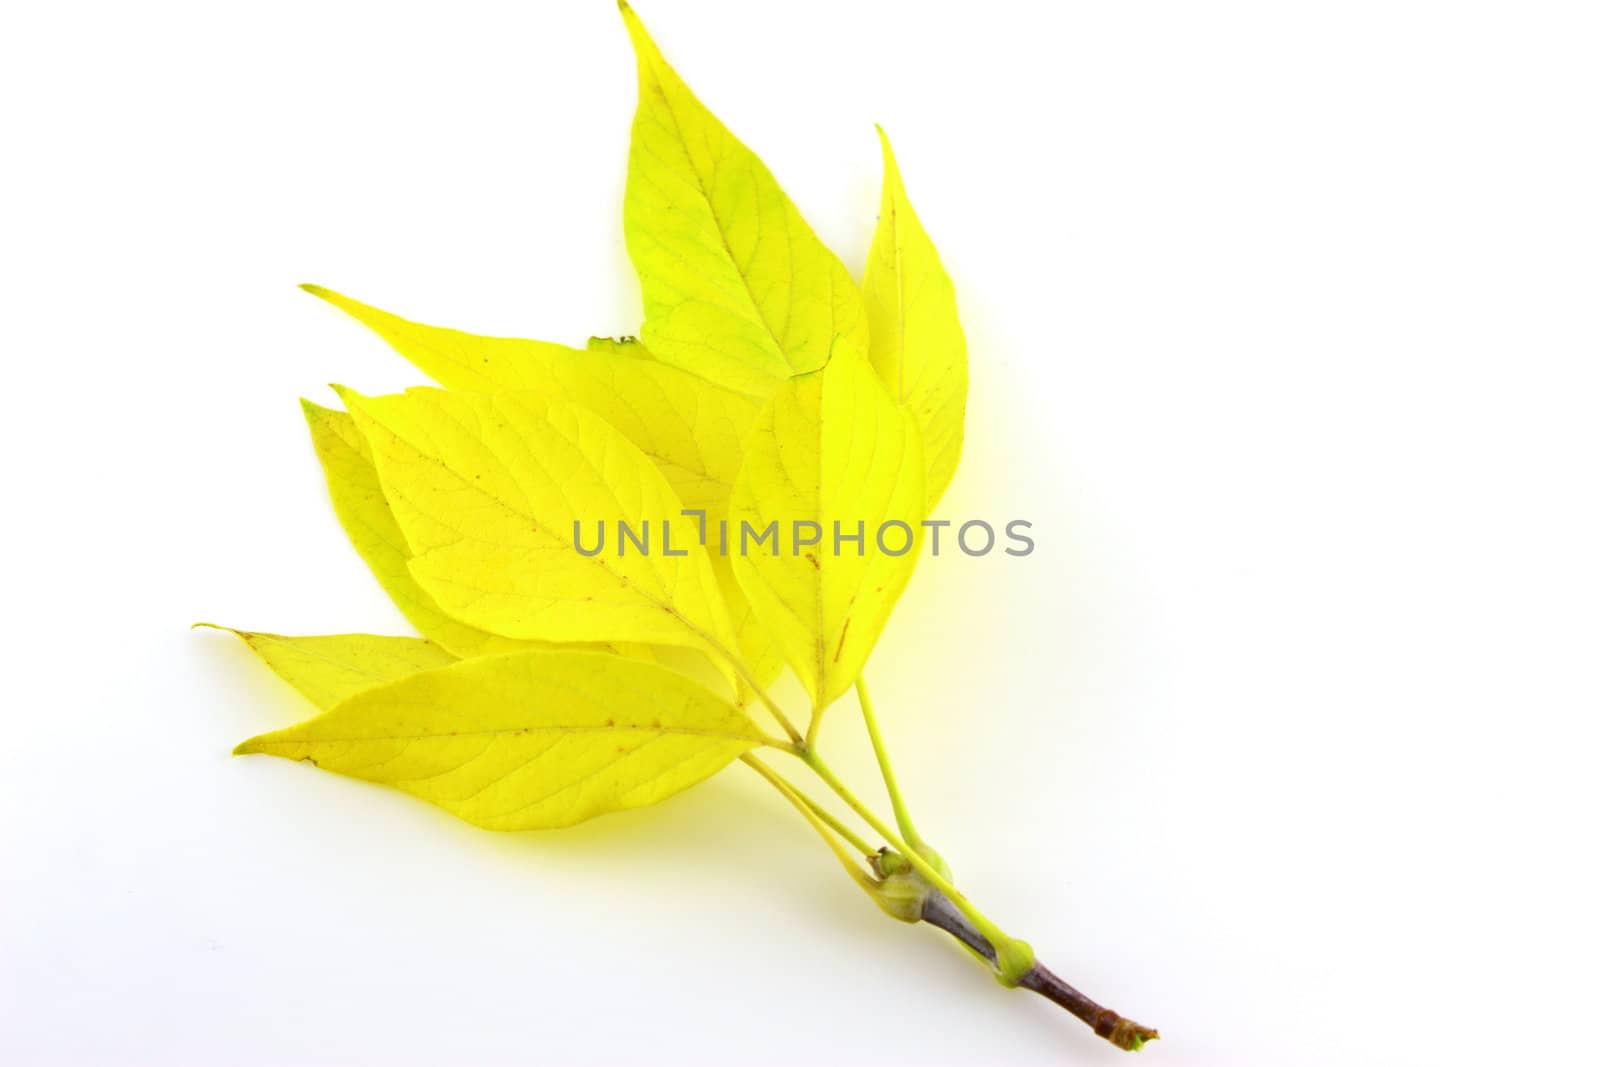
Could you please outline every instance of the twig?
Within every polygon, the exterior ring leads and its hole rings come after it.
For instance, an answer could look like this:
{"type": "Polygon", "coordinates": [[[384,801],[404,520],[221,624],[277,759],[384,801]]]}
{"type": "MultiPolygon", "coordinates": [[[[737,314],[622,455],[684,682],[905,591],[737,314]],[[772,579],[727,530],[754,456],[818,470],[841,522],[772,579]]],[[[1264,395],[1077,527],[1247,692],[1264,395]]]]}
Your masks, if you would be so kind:
{"type": "MultiPolygon", "coordinates": [[[[1017,984],[1054,1002],[1084,1022],[1099,1036],[1121,1049],[1136,1051],[1148,1041],[1159,1038],[1159,1033],[1100,1005],[1061,979],[1041,963],[1036,963],[1022,976],[1017,984]]],[[[931,888],[923,903],[922,919],[949,934],[992,966],[996,964],[996,954],[992,945],[942,893],[931,888]]]]}

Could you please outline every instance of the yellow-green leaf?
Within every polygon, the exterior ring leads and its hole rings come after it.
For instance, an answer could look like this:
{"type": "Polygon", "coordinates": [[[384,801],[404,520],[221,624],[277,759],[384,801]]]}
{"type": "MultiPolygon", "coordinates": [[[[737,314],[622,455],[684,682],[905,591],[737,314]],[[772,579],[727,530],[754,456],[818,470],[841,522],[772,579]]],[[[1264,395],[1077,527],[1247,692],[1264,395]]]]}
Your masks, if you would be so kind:
{"type": "Polygon", "coordinates": [[[564,827],[606,812],[654,804],[706,778],[766,738],[745,715],[697,684],[661,666],[596,653],[543,650],[467,660],[359,693],[314,720],[246,741],[235,750],[313,762],[324,770],[396,787],[492,831],[564,827]]]}
{"type": "Polygon", "coordinates": [[[878,223],[863,278],[863,294],[870,323],[872,363],[893,396],[915,414],[923,437],[927,474],[928,505],[930,512],[951,481],[961,454],[968,376],[966,342],[957,314],[954,287],[909,201],[889,141],[880,127],[884,174],[878,223]]]}
{"type": "Polygon", "coordinates": [[[854,683],[914,568],[920,544],[925,498],[923,457],[915,419],[894,403],[861,354],[841,349],[823,371],[796,378],[773,395],[750,440],[730,508],[730,545],[735,573],[754,610],[808,690],[817,714],[854,683]],[[763,531],[777,523],[776,555],[742,540],[743,529],[763,531]],[[862,533],[860,548],[845,538],[862,533]],[[820,544],[800,545],[816,535],[820,544]]]}
{"type": "Polygon", "coordinates": [[[586,343],[586,351],[608,353],[642,359],[650,359],[654,358],[646,347],[635,337],[630,336],[616,337],[597,337],[590,337],[586,343]]]}
{"type": "Polygon", "coordinates": [[[367,441],[349,414],[302,400],[302,406],[336,514],[355,548],[391,599],[419,632],[461,658],[525,649],[528,643],[503,637],[461,622],[442,611],[432,596],[420,587],[409,571],[410,551],[381,488],[367,441]]]}
{"type": "Polygon", "coordinates": [[[624,235],[641,283],[645,312],[642,341],[656,358],[763,400],[786,378],[823,367],[836,337],[865,351],[868,327],[857,289],[839,259],[821,243],[762,162],[706,109],[665,61],[636,15],[625,3],[620,6],[638,58],[639,98],[633,127],[624,208],[624,235]]]}
{"type": "Polygon", "coordinates": [[[372,449],[384,494],[408,543],[411,574],[450,616],[505,637],[563,642],[625,641],[693,647],[719,654],[735,642],[708,555],[685,527],[681,504],[663,476],[641,451],[598,416],[580,407],[526,393],[474,394],[415,388],[405,394],[368,398],[344,391],[347,405],[372,449]],[[618,521],[654,530],[655,552],[628,551],[615,533],[618,521]],[[591,546],[601,519],[612,532],[602,550],[587,556],[575,547],[576,525],[582,523],[591,546]],[[679,538],[668,556],[660,539],[669,520],[679,538]]]}
{"type": "Polygon", "coordinates": [[[455,663],[457,658],[431,641],[415,638],[361,634],[342,634],[293,637],[269,633],[242,631],[207,623],[197,624],[235,634],[275,673],[323,711],[360,692],[423,671],[455,663]]]}
{"type": "Polygon", "coordinates": [[[656,463],[687,507],[714,509],[721,514],[742,455],[742,443],[760,407],[747,396],[720,387],[676,367],[630,354],[639,344],[594,339],[588,352],[553,344],[488,337],[413,322],[325,289],[306,287],[364,323],[436,381],[452,389],[479,392],[525,390],[575,403],[595,412],[630,439],[656,463]]]}

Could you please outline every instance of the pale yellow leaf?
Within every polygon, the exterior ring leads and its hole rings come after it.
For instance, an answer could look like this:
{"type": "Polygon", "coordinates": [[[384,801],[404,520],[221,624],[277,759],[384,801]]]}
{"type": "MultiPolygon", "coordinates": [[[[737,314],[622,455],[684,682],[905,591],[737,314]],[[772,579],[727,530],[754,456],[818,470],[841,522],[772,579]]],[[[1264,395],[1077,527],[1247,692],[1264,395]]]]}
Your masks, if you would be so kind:
{"type": "Polygon", "coordinates": [[[762,162],[706,109],[665,61],[634,12],[624,3],[621,8],[638,58],[639,98],[633,128],[624,206],[624,229],[629,251],[640,278],[645,311],[641,340],[656,358],[763,400],[786,378],[823,367],[836,337],[865,351],[868,326],[857,289],[839,259],[821,243],[762,162]]]}
{"type": "Polygon", "coordinates": [[[910,413],[896,405],[861,354],[841,349],[824,371],[796,378],[779,390],[766,407],[750,440],[730,509],[730,541],[734,570],[750,604],[808,690],[818,713],[854,683],[914,568],[920,544],[925,495],[923,458],[917,427],[910,413]],[[744,526],[761,532],[776,522],[778,555],[742,540],[744,526]],[[796,542],[819,536],[821,543],[803,548],[796,542]],[[846,538],[862,533],[861,547],[846,538]]]}
{"type": "Polygon", "coordinates": [[[481,392],[540,387],[550,358],[580,356],[578,350],[559,344],[528,339],[485,336],[414,322],[317,285],[305,284],[301,288],[346,312],[383,338],[388,344],[432,379],[450,388],[481,392]]]}
{"type": "Polygon", "coordinates": [[[408,544],[412,577],[453,617],[505,637],[565,642],[610,640],[697,647],[715,654],[732,650],[734,639],[708,555],[686,527],[674,490],[647,457],[600,417],[580,407],[526,393],[473,394],[419,388],[402,395],[365,398],[345,391],[346,403],[372,449],[383,491],[408,544]],[[653,531],[655,552],[626,551],[615,533],[617,521],[653,531]],[[585,556],[574,543],[581,522],[591,547],[602,519],[611,531],[601,552],[585,556]],[[669,520],[678,538],[669,556],[660,538],[669,520]]]}
{"type": "Polygon", "coordinates": [[[723,510],[742,455],[742,443],[760,407],[743,394],[720,387],[678,368],[630,353],[641,345],[593,338],[589,352],[541,342],[486,337],[409,321],[326,289],[306,287],[365,324],[434,379],[452,389],[479,392],[526,390],[553,400],[567,400],[594,411],[631,440],[657,464],[687,507],[723,510]]]}
{"type": "Polygon", "coordinates": [[[730,558],[713,550],[711,554],[714,571],[727,608],[737,648],[751,674],[751,680],[739,679],[737,691],[739,705],[746,706],[755,696],[751,682],[765,690],[781,674],[784,664],[783,654],[769,631],[755,612],[738,581],[730,558]]]}
{"type": "Polygon", "coordinates": [[[484,828],[503,831],[563,827],[599,814],[656,803],[702,780],[766,739],[744,714],[699,685],[660,666],[592,652],[541,650],[466,660],[359,693],[314,720],[246,741],[235,750],[307,761],[332,772],[397,787],[484,828]]]}
{"type": "MultiPolygon", "coordinates": [[[[394,603],[421,634],[460,658],[524,650],[545,646],[547,642],[510,639],[469,625],[449,616],[409,573],[409,549],[382,491],[368,444],[348,413],[301,401],[325,475],[335,512],[355,548],[394,603]]],[[[649,645],[625,642],[586,642],[584,647],[645,660],[655,658],[649,645]]]]}
{"type": "Polygon", "coordinates": [[[922,433],[927,470],[928,505],[930,512],[950,483],[960,458],[968,380],[966,340],[957,315],[954,287],[909,201],[888,139],[880,128],[884,173],[878,223],[863,278],[863,294],[871,325],[871,362],[896,399],[914,413],[922,433]]]}
{"type": "Polygon", "coordinates": [[[460,622],[442,611],[432,596],[420,587],[409,571],[410,551],[381,488],[368,444],[349,414],[302,400],[302,406],[325,477],[335,512],[355,548],[391,599],[417,630],[457,656],[466,657],[525,649],[529,645],[460,622]]]}
{"type": "Polygon", "coordinates": [[[438,645],[424,639],[364,634],[340,634],[290,637],[271,633],[242,631],[207,623],[196,624],[232,633],[241,639],[270,669],[320,709],[325,710],[359,692],[423,671],[457,662],[457,658],[438,645]]]}

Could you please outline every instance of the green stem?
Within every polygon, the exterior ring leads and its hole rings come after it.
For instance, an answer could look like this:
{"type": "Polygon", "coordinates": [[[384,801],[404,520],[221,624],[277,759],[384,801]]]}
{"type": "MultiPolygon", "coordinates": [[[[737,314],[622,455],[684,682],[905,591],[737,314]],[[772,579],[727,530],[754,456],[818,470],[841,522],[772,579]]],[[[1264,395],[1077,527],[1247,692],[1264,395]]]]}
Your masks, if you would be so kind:
{"type": "Polygon", "coordinates": [[[977,908],[946,878],[913,849],[857,798],[815,751],[807,748],[796,753],[831,789],[877,833],[907,860],[922,878],[946,897],[996,949],[996,972],[1006,984],[1015,986],[1034,964],[1032,949],[1025,943],[1009,936],[977,908]]]}
{"type": "MultiPolygon", "coordinates": [[[[841,832],[853,837],[834,820],[805,797],[781,775],[752,754],[746,753],[740,758],[777,789],[807,820],[822,838],[852,879],[870,896],[875,896],[876,886],[873,880],[845,850],[834,833],[841,832]]],[[[862,841],[858,847],[866,848],[862,841]]]]}
{"type": "Polygon", "coordinates": [[[895,777],[886,747],[882,738],[864,676],[859,676],[856,682],[858,702],[891,804],[897,825],[906,842],[915,847],[919,853],[928,847],[915,829],[895,777]]]}
{"type": "Polygon", "coordinates": [[[784,781],[798,798],[806,804],[811,811],[833,831],[869,860],[876,856],[880,850],[873,847],[863,838],[818,802],[791,782],[784,781]]]}

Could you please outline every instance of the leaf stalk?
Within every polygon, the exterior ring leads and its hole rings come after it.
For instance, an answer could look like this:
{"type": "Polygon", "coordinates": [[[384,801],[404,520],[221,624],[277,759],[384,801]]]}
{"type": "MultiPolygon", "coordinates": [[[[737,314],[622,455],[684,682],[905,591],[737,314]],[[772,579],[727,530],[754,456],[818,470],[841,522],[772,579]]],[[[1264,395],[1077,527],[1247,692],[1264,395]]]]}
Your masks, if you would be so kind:
{"type": "MultiPolygon", "coordinates": [[[[876,883],[843,847],[836,834],[848,835],[845,839],[850,840],[854,835],[802,794],[781,775],[748,751],[740,759],[773,785],[807,820],[823,839],[852,879],[870,896],[875,895],[876,883]]],[[[865,848],[865,843],[856,838],[850,842],[860,848],[865,848]]]]}
{"type": "Polygon", "coordinates": [[[893,811],[897,825],[904,839],[926,858],[931,850],[917,832],[912,822],[909,810],[902,797],[877,720],[864,674],[858,677],[855,685],[859,706],[893,811]]]}

